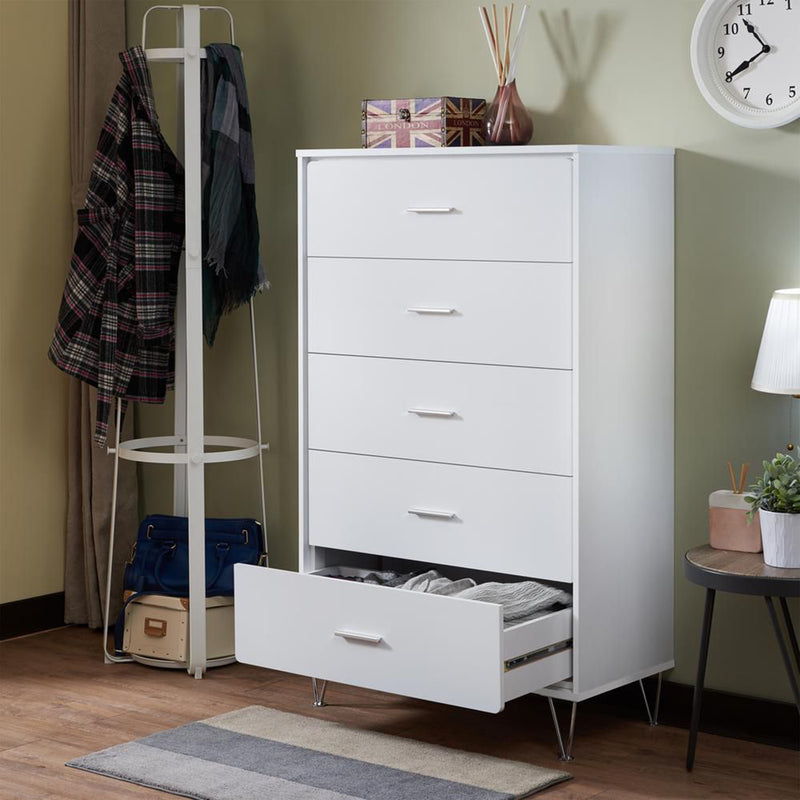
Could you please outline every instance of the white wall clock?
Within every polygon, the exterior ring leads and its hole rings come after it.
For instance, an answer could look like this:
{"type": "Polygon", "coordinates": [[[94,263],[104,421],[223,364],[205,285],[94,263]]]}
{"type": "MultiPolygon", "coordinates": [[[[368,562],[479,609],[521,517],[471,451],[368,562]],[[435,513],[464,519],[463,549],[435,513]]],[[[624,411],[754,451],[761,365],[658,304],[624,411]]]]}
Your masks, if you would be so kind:
{"type": "Polygon", "coordinates": [[[690,50],[693,73],[701,93],[715,111],[731,122],[748,128],[771,128],[781,126],[800,118],[800,0],[705,0],[694,25],[690,50]]]}

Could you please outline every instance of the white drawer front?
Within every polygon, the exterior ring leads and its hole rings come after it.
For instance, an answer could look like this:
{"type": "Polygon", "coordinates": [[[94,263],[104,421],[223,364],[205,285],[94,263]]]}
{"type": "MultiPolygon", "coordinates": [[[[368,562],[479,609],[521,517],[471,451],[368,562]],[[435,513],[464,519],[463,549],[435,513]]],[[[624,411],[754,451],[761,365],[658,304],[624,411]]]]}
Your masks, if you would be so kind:
{"type": "Polygon", "coordinates": [[[308,513],[309,540],[312,545],[504,573],[529,576],[551,581],[572,582],[571,479],[566,477],[324,452],[310,451],[308,469],[309,504],[308,513]]]}
{"type": "Polygon", "coordinates": [[[236,657],[240,662],[491,712],[502,710],[506,698],[519,694],[519,686],[506,690],[507,676],[525,675],[525,692],[534,691],[571,675],[571,651],[564,651],[506,672],[503,664],[510,659],[571,638],[571,609],[565,609],[508,630],[515,645],[513,654],[506,652],[500,605],[386,588],[239,564],[235,568],[235,607],[236,657]]]}
{"type": "Polygon", "coordinates": [[[464,155],[460,157],[351,158],[311,160],[307,167],[307,256],[340,256],[558,262],[572,260],[572,163],[567,155],[534,155],[518,157],[464,155]]]}
{"type": "Polygon", "coordinates": [[[310,354],[308,358],[308,436],[309,448],[564,475],[571,475],[571,372],[567,371],[310,354]]]}
{"type": "Polygon", "coordinates": [[[492,263],[469,261],[422,261],[310,258],[308,262],[308,350],[314,352],[570,369],[572,358],[571,264],[492,263]]]}

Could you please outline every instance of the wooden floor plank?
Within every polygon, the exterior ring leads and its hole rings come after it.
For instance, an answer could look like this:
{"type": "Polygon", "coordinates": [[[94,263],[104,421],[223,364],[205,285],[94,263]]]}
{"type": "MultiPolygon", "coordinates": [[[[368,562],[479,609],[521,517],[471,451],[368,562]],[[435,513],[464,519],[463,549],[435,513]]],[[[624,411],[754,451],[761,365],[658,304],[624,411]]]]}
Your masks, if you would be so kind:
{"type": "Polygon", "coordinates": [[[800,759],[796,752],[700,733],[695,771],[688,775],[684,768],[687,731],[665,726],[652,727],[641,721],[620,718],[592,707],[579,706],[575,745],[575,761],[565,765],[558,761],[552,723],[545,698],[530,695],[511,702],[501,714],[493,715],[335,684],[329,686],[324,709],[312,706],[309,679],[237,664],[211,671],[199,682],[180,670],[161,670],[137,664],[104,665],[99,634],[80,628],[67,628],[0,643],[0,800],[80,800],[110,797],[164,800],[165,794],[65,767],[65,760],[166,729],[250,705],[260,705],[423,741],[570,771],[575,779],[546,791],[546,800],[689,800],[711,798],[730,800],[796,800],[800,795],[800,759]]]}

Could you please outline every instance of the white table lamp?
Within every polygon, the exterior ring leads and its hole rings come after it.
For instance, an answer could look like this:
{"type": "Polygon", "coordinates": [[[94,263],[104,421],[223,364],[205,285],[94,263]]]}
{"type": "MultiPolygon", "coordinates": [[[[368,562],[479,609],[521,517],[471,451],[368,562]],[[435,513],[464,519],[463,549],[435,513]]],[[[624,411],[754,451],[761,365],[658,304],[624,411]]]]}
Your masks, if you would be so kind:
{"type": "MultiPolygon", "coordinates": [[[[769,307],[751,385],[753,389],[767,393],[792,395],[800,398],[800,288],[778,290],[774,292],[769,307]]],[[[787,447],[791,451],[795,447],[790,443],[787,447]]]]}

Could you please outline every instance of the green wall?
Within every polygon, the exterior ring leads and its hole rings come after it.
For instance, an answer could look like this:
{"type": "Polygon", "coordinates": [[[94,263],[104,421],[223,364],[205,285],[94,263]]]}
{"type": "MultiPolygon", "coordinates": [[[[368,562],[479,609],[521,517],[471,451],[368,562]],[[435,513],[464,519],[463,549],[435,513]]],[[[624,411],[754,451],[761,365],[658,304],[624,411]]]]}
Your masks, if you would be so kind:
{"type": "Polygon", "coordinates": [[[73,235],[70,193],[68,74],[67,70],[68,8],[66,0],[0,0],[0,485],[0,604],[62,591],[67,502],[66,455],[67,378],[46,357],[56,321],[69,263],[73,235]]]}
{"type": "MultiPolygon", "coordinates": [[[[727,485],[726,459],[756,465],[784,445],[789,420],[789,400],[753,393],[749,384],[771,291],[800,284],[800,121],[777,130],[753,131],[726,123],[706,106],[692,79],[688,50],[691,29],[702,0],[540,0],[534,6],[518,74],[519,92],[535,118],[534,144],[568,143],[675,146],[678,150],[676,164],[676,664],[671,680],[693,682],[702,609],[702,590],[685,582],[679,569],[683,550],[707,540],[707,494],[727,485]]],[[[255,133],[259,210],[272,291],[257,299],[262,399],[271,451],[266,459],[272,564],[283,568],[296,568],[296,231],[295,148],[359,147],[361,99],[445,94],[490,97],[496,87],[474,0],[229,1],[245,57],[255,133]]],[[[718,598],[707,686],[742,694],[788,700],[790,693],[762,601],[723,595],[718,598]]],[[[246,432],[253,429],[247,315],[239,312],[223,322],[218,342],[206,359],[208,432],[246,432]]],[[[209,514],[259,513],[253,466],[246,464],[211,469],[208,482],[209,514]]],[[[144,476],[147,511],[169,510],[169,475],[151,472],[144,476]]],[[[149,432],[170,428],[169,411],[145,408],[139,412],[140,428],[149,432]]],[[[158,95],[166,123],[171,117],[171,79],[159,66],[158,95]]],[[[129,0],[130,43],[139,43],[141,15],[149,3],[129,0]]],[[[224,27],[209,28],[207,41],[224,35],[224,27]]]]}

